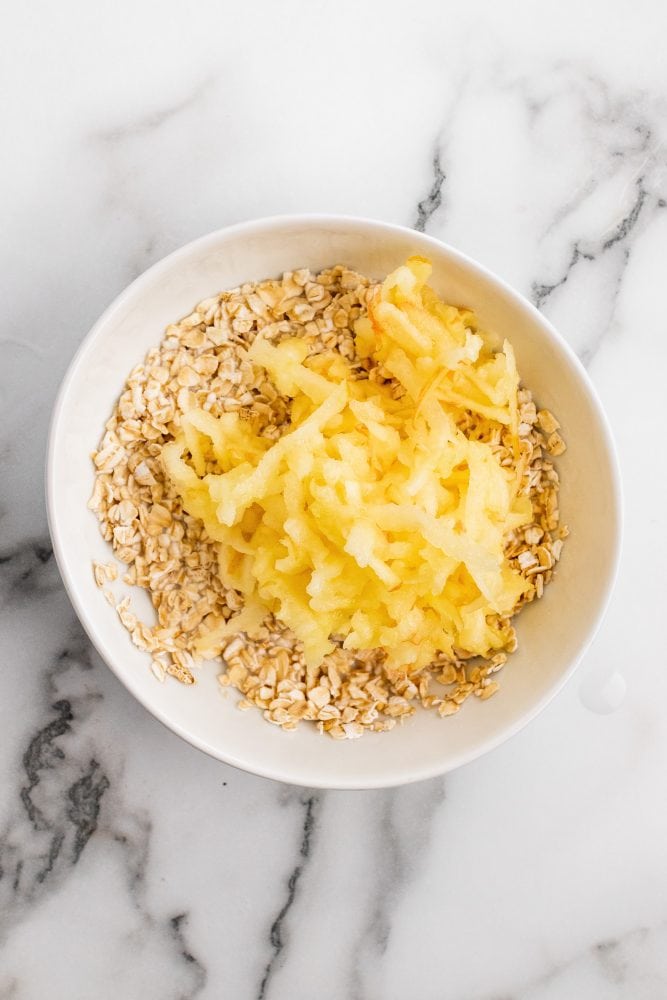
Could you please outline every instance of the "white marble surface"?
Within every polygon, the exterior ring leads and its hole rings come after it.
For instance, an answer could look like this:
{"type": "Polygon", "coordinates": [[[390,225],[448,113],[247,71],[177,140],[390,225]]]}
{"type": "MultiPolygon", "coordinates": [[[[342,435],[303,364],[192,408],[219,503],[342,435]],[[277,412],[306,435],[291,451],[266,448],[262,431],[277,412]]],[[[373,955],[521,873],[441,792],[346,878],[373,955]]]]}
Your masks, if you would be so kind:
{"type": "Polygon", "coordinates": [[[666,591],[664,392],[666,368],[667,150],[666,8],[661,2],[423,3],[248,3],[121,0],[113,4],[39,0],[6,8],[2,36],[2,303],[0,309],[0,999],[179,998],[282,1000],[658,1000],[667,996],[667,673],[662,632],[666,591]],[[537,302],[584,358],[612,419],[624,472],[628,523],[621,576],[609,616],[581,672],[537,722],[503,748],[443,780],[379,793],[317,793],[278,786],[219,765],[180,742],[138,707],[91,650],[71,612],[51,556],[41,492],[46,427],[57,384],[81,338],[110,299],[147,265],[198,234],[260,214],[339,210],[426,228],[487,264],[537,302]],[[594,715],[605,681],[628,692],[616,712],[594,715]]]}

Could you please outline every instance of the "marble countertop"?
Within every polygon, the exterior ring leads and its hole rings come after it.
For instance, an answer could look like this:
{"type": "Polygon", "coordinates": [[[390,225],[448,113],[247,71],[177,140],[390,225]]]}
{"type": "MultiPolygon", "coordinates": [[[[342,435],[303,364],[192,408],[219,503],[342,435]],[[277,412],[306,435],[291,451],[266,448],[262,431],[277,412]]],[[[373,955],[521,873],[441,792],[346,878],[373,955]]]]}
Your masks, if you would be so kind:
{"type": "Polygon", "coordinates": [[[0,1000],[159,998],[215,1000],[658,1000],[667,996],[667,672],[660,630],[665,614],[667,542],[660,524],[667,492],[663,441],[667,324],[662,296],[667,258],[667,80],[664,56],[667,8],[658,2],[483,3],[311,2],[154,4],[146,0],[38,2],[8,8],[3,24],[2,294],[0,338],[0,1000]],[[316,792],[281,786],[216,763],[179,741],[137,705],[91,649],[65,596],[51,553],[41,483],[46,433],[55,391],[77,345],[108,302],[145,267],[197,235],[251,217],[291,211],[330,211],[373,216],[425,230],[474,256],[529,296],[559,328],[588,367],[615,429],[624,474],[627,524],[620,580],[606,622],[578,675],[535,723],[494,753],[444,778],[401,789],[359,793],[316,792]]]}

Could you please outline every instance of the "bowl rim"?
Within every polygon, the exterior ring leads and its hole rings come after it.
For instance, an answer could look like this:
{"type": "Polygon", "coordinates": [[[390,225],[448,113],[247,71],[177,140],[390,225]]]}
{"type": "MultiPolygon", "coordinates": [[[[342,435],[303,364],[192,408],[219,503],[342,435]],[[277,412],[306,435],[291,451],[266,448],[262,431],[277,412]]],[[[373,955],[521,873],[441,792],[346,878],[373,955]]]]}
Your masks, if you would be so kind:
{"type": "Polygon", "coordinates": [[[98,635],[69,568],[66,548],[56,516],[56,463],[60,426],[70,386],[86,355],[106,325],[125,304],[158,276],[195,252],[214,248],[222,238],[266,233],[287,226],[301,225],[307,228],[348,225],[365,227],[378,233],[408,235],[440,252],[444,251],[455,261],[484,279],[501,296],[529,314],[556,348],[564,354],[577,374],[598,417],[613,489],[611,508],[614,519],[613,558],[596,615],[592,618],[577,652],[561,675],[528,710],[498,733],[481,740],[470,750],[461,752],[444,764],[413,765],[409,776],[388,774],[380,779],[354,781],[354,775],[342,781],[325,775],[319,780],[310,780],[308,787],[327,789],[361,789],[393,787],[440,776],[475,760],[504,743],[534,721],[570,680],[592,643],[606,614],[618,575],[621,556],[623,529],[623,493],[619,459],[610,424],[597,391],[586,369],[572,348],[546,317],[524,296],[485,266],[443,241],[409,227],[361,216],[326,213],[297,213],[271,215],[226,226],[191,240],[159,260],[131,281],[108,305],[84,337],[74,354],[61,381],[51,413],[45,464],[45,485],[47,520],[56,561],[66,592],[78,618],[92,644],[106,665],[139,703],[157,720],[196,749],[220,761],[252,774],[304,788],[298,775],[284,771],[268,762],[263,766],[251,766],[231,752],[222,751],[186,728],[152,703],[128,675],[117,669],[113,652],[98,635]]]}

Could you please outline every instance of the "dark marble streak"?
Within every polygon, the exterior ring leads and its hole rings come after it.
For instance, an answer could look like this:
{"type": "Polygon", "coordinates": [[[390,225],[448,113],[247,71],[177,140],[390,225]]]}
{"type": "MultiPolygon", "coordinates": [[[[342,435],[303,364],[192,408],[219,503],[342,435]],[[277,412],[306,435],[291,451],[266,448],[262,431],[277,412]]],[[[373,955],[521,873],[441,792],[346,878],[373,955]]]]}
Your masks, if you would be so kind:
{"type": "Polygon", "coordinates": [[[574,271],[611,255],[613,293],[609,300],[600,302],[600,330],[579,356],[585,365],[592,360],[614,320],[616,304],[635,239],[648,223],[664,196],[665,157],[661,123],[662,107],[649,93],[640,91],[632,93],[614,90],[607,81],[568,62],[549,67],[544,75],[538,73],[530,77],[520,74],[504,85],[517,92],[527,115],[530,135],[540,126],[553,141],[561,141],[557,130],[560,118],[539,120],[556,102],[571,101],[587,129],[590,155],[582,162],[575,190],[553,214],[544,235],[558,244],[557,232],[563,222],[584,207],[585,224],[590,225],[585,207],[587,202],[611,182],[627,180],[623,200],[628,186],[635,188],[632,203],[620,220],[612,219],[607,230],[598,236],[580,237],[572,242],[568,233],[569,248],[564,254],[567,262],[555,281],[534,280],[531,290],[532,301],[539,310],[546,305],[557,290],[568,284],[574,271]]]}
{"type": "Polygon", "coordinates": [[[0,550],[0,610],[14,600],[23,601],[33,596],[60,588],[60,578],[56,568],[50,541],[46,538],[37,538],[24,541],[10,549],[0,550]]]}
{"type": "Polygon", "coordinates": [[[54,766],[55,761],[64,758],[64,754],[60,747],[54,744],[55,740],[69,731],[73,716],[70,702],[64,699],[56,702],[50,707],[57,715],[33,736],[23,756],[23,766],[28,782],[21,788],[20,797],[29,819],[35,829],[47,829],[47,822],[42,810],[33,802],[33,792],[40,782],[40,773],[47,767],[54,766]]]}
{"type": "MultiPolygon", "coordinates": [[[[105,704],[99,660],[78,622],[73,617],[63,622],[63,648],[42,668],[42,715],[38,727],[27,736],[23,747],[7,748],[16,758],[15,798],[0,821],[0,948],[17,924],[30,919],[31,909],[48,895],[57,894],[67,881],[77,878],[79,860],[97,843],[94,865],[115,866],[119,872],[117,907],[128,906],[143,927],[136,947],[150,937],[152,950],[157,948],[173,968],[172,991],[167,995],[175,1000],[192,1000],[200,994],[206,984],[206,969],[186,940],[186,913],[179,912],[174,916],[155,911],[147,897],[152,823],[143,809],[129,804],[119,776],[122,765],[116,748],[107,746],[100,725],[100,708],[105,704]]],[[[62,594],[38,593],[38,585],[31,598],[36,610],[46,602],[62,602],[62,594]]],[[[0,996],[12,996],[12,980],[3,978],[0,961],[0,996]]],[[[92,931],[105,926],[102,912],[92,915],[92,931]]],[[[37,568],[42,562],[25,554],[26,565],[37,568]]],[[[84,899],[87,885],[83,881],[80,891],[84,899]]]]}
{"type": "Polygon", "coordinates": [[[165,1000],[193,1000],[205,989],[208,978],[208,971],[202,959],[196,954],[196,950],[188,941],[186,933],[189,915],[185,910],[166,917],[153,911],[147,898],[151,842],[153,834],[153,826],[148,814],[141,810],[132,809],[120,798],[116,788],[109,793],[116,798],[112,805],[113,815],[107,816],[104,829],[120,850],[128,897],[132,907],[138,916],[145,932],[160,941],[165,952],[166,960],[174,963],[172,977],[174,993],[164,993],[165,1000]],[[179,976],[186,981],[185,987],[181,985],[179,976]]]}
{"type": "Polygon", "coordinates": [[[376,983],[369,982],[369,976],[379,973],[381,957],[387,952],[391,936],[393,911],[408,884],[417,875],[422,859],[427,856],[435,814],[445,799],[444,779],[440,778],[378,793],[380,797],[375,815],[376,866],[372,894],[365,923],[361,926],[350,964],[349,975],[348,1000],[364,1000],[370,986],[374,987],[373,995],[380,995],[376,983]]]}
{"type": "Polygon", "coordinates": [[[83,776],[70,787],[67,794],[70,803],[67,809],[67,817],[75,828],[73,848],[73,863],[77,862],[88,841],[97,828],[102,796],[110,786],[110,782],[95,759],[91,757],[86,771],[83,776]]]}
{"type": "Polygon", "coordinates": [[[531,299],[536,308],[541,309],[544,304],[554,291],[566,284],[574,268],[581,259],[592,261],[596,260],[594,253],[582,251],[577,240],[572,249],[572,253],[569,261],[562,276],[554,282],[550,284],[542,284],[537,282],[533,282],[531,288],[531,299]]]}
{"type": "Polygon", "coordinates": [[[299,853],[299,858],[288,879],[286,898],[271,926],[270,933],[270,942],[273,952],[265,967],[262,979],[256,996],[258,1000],[266,1000],[274,971],[281,961],[282,952],[285,946],[284,929],[285,922],[297,897],[299,883],[311,854],[313,835],[316,823],[316,816],[320,806],[321,795],[311,794],[300,799],[304,809],[304,815],[299,853]]]}
{"type": "MultiPolygon", "coordinates": [[[[647,199],[648,192],[644,186],[644,179],[641,175],[635,182],[636,191],[634,200],[629,210],[607,237],[596,244],[590,241],[578,240],[574,243],[570,259],[561,277],[555,282],[548,284],[533,282],[531,289],[531,298],[538,310],[542,307],[555,290],[566,284],[574,269],[581,260],[593,262],[617,245],[627,240],[633,233],[647,199]]],[[[623,272],[629,258],[629,251],[624,256],[623,272]]]]}
{"type": "Polygon", "coordinates": [[[637,112],[637,104],[622,97],[613,98],[604,82],[589,78],[584,92],[593,87],[601,102],[602,111],[595,111],[595,102],[584,104],[584,112],[590,120],[592,127],[615,137],[614,143],[605,147],[606,165],[598,167],[596,173],[556,216],[550,230],[575,208],[579,208],[604,180],[617,173],[619,169],[634,169],[630,179],[635,191],[632,203],[620,220],[614,221],[608,230],[596,239],[578,239],[573,243],[569,259],[561,276],[554,282],[533,282],[531,291],[533,303],[541,310],[556,290],[567,284],[574,270],[579,268],[582,261],[592,263],[614,253],[614,285],[606,317],[597,335],[579,355],[585,366],[593,359],[609,328],[615,314],[617,301],[631,256],[633,242],[663,201],[664,156],[658,130],[654,129],[648,119],[633,120],[637,112]]]}
{"type": "Polygon", "coordinates": [[[426,227],[432,217],[442,204],[442,190],[446,179],[446,175],[442,166],[440,153],[437,148],[433,155],[432,162],[433,182],[428,194],[417,206],[417,217],[412,227],[419,232],[425,232],[426,227]]]}
{"type": "Polygon", "coordinates": [[[635,183],[636,191],[635,201],[626,215],[617,225],[610,235],[602,244],[602,252],[607,251],[617,243],[626,239],[632,232],[637,222],[647,197],[648,193],[644,186],[644,177],[639,177],[635,183]]]}
{"type": "MultiPolygon", "coordinates": [[[[102,799],[110,784],[109,778],[95,756],[86,756],[84,746],[79,746],[73,727],[87,718],[101,695],[95,685],[82,683],[81,676],[92,669],[91,647],[79,625],[72,623],[67,644],[47,668],[43,678],[45,707],[43,724],[29,737],[17,763],[17,805],[0,831],[0,936],[52,885],[58,885],[77,862],[97,827],[102,799]]],[[[32,574],[20,576],[23,587],[30,581],[30,590],[35,584],[32,574]]]]}
{"type": "Polygon", "coordinates": [[[181,994],[178,1000],[192,1000],[204,989],[208,977],[206,969],[202,963],[195,956],[186,942],[184,930],[187,925],[188,913],[180,913],[170,919],[169,924],[171,933],[182,960],[191,967],[193,975],[193,987],[185,994],[181,994]]]}

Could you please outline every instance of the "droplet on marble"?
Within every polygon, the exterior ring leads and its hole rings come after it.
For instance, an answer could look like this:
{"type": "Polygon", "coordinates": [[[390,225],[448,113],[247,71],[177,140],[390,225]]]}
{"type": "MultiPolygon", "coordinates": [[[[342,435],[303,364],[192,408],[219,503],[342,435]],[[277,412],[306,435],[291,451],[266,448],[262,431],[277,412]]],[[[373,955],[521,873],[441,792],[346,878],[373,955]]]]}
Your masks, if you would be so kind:
{"type": "Polygon", "coordinates": [[[595,714],[604,715],[613,713],[623,704],[627,690],[627,684],[623,675],[617,670],[613,670],[602,673],[592,673],[583,680],[579,690],[580,700],[583,706],[595,714]]]}

